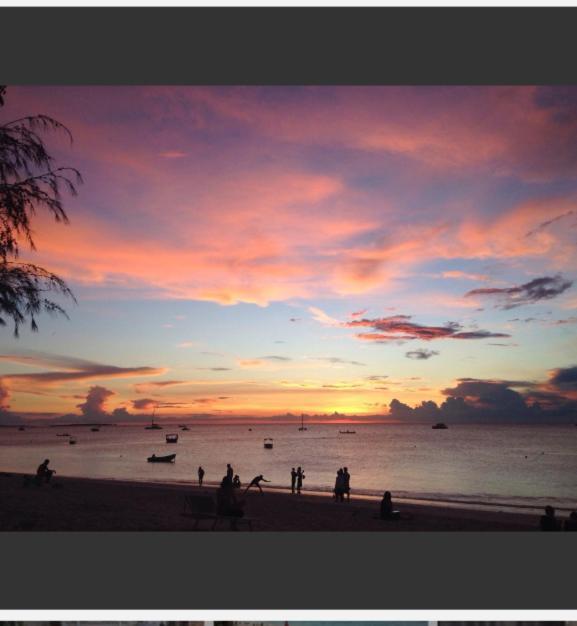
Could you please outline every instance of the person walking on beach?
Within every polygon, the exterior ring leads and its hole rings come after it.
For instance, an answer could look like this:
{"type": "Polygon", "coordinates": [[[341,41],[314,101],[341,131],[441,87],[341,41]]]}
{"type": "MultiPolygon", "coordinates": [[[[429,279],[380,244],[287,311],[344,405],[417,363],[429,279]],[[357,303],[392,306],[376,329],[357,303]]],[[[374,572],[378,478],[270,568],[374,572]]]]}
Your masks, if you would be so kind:
{"type": "Polygon", "coordinates": [[[297,469],[296,476],[296,485],[297,495],[301,495],[301,491],[303,483],[303,481],[305,478],[304,470],[299,466],[297,469]]]}
{"type": "Polygon", "coordinates": [[[227,464],[226,478],[232,483],[234,474],[234,471],[231,465],[232,464],[227,464]]]}
{"type": "Polygon", "coordinates": [[[350,474],[347,467],[343,467],[343,481],[344,493],[346,494],[347,500],[348,501],[350,501],[350,474]]]}
{"type": "Polygon", "coordinates": [[[294,496],[295,492],[296,483],[297,475],[297,471],[296,473],[294,466],[291,470],[291,492],[294,496]]]}
{"type": "Polygon", "coordinates": [[[198,468],[198,482],[200,487],[202,487],[204,475],[205,475],[205,472],[201,465],[198,468]]]}
{"type": "Polygon", "coordinates": [[[258,487],[259,491],[260,491],[261,495],[265,495],[260,484],[261,481],[268,482],[272,482],[266,479],[265,479],[263,475],[262,474],[253,478],[247,487],[244,493],[244,496],[252,486],[258,487]]]}

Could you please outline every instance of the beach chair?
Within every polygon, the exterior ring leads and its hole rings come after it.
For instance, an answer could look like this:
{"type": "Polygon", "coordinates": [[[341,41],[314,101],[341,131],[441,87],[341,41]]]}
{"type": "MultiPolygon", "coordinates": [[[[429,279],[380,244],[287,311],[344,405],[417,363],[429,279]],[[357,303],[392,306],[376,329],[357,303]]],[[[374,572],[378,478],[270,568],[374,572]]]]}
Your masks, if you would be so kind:
{"type": "Polygon", "coordinates": [[[216,530],[219,521],[226,520],[230,522],[231,528],[236,524],[245,523],[252,532],[252,524],[253,520],[251,518],[230,516],[219,514],[216,508],[216,503],[213,497],[208,495],[185,494],[183,501],[183,510],[182,515],[192,517],[195,521],[193,529],[197,530],[200,520],[213,520],[211,530],[216,530]]]}

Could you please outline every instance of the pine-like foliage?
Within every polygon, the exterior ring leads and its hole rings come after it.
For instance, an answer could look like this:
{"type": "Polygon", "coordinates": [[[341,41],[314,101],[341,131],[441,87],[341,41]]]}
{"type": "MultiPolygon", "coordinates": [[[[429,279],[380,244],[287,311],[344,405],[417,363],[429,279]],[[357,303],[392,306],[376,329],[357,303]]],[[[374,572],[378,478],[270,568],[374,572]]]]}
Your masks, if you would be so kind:
{"type": "MultiPolygon", "coordinates": [[[[34,244],[30,221],[38,209],[48,210],[58,222],[68,223],[68,218],[63,208],[60,192],[62,188],[73,195],[77,194],[76,185],[82,182],[81,175],[76,169],[67,167],[54,167],[53,159],[48,152],[41,135],[49,131],[63,132],[72,140],[70,132],[63,124],[45,115],[32,115],[0,124],[0,325],[5,326],[11,319],[16,337],[20,326],[28,320],[33,331],[37,330],[36,315],[41,312],[66,315],[65,310],[47,296],[47,292],[55,292],[74,299],[73,294],[63,280],[56,275],[33,264],[19,262],[20,242],[24,241],[34,250],[34,244]]],[[[4,106],[6,88],[0,85],[0,108],[4,106]]]]}

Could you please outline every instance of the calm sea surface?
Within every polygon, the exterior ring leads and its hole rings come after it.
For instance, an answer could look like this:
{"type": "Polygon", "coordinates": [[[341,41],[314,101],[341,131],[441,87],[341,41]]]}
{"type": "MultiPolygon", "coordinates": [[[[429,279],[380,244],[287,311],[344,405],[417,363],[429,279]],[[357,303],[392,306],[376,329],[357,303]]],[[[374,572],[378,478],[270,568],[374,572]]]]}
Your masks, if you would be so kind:
{"type": "Polygon", "coordinates": [[[0,428],[0,471],[31,473],[44,458],[49,458],[58,475],[68,476],[167,482],[189,482],[195,480],[197,467],[202,464],[206,472],[205,481],[214,484],[224,475],[226,463],[230,461],[243,483],[260,473],[272,481],[270,486],[289,487],[291,467],[301,465],[306,472],[305,489],[311,491],[332,491],[337,468],[346,466],[350,469],[353,494],[377,495],[388,489],[398,498],[404,498],[541,508],[546,502],[562,508],[577,508],[577,426],[527,426],[451,425],[448,430],[433,430],[427,425],[365,425],[347,426],[310,424],[306,432],[299,432],[296,425],[210,426],[190,425],[189,432],[165,425],[164,430],[149,431],[140,426],[108,426],[95,433],[86,427],[37,427],[19,431],[14,428],[0,428]],[[162,454],[177,453],[176,464],[150,464],[145,460],[151,453],[162,454]],[[178,431],[179,443],[165,444],[165,434],[178,431]],[[67,438],[56,435],[66,431],[77,438],[77,445],[69,445],[67,438]],[[274,449],[266,450],[263,446],[264,437],[274,438],[274,449]],[[356,434],[342,435],[338,430],[355,429],[356,434]]]}

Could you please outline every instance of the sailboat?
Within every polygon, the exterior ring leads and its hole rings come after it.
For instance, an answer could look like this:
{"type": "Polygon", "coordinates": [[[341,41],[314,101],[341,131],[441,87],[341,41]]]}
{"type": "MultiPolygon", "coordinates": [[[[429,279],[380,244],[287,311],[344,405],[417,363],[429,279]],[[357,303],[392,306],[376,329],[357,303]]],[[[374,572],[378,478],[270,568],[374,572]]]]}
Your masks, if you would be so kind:
{"type": "Polygon", "coordinates": [[[161,430],[163,426],[158,425],[154,420],[155,413],[156,409],[155,405],[151,419],[151,423],[150,425],[145,427],[146,430],[161,430]]]}
{"type": "Polygon", "coordinates": [[[301,431],[306,431],[307,429],[307,427],[304,427],[304,414],[301,414],[301,425],[298,430],[301,431]]]}

